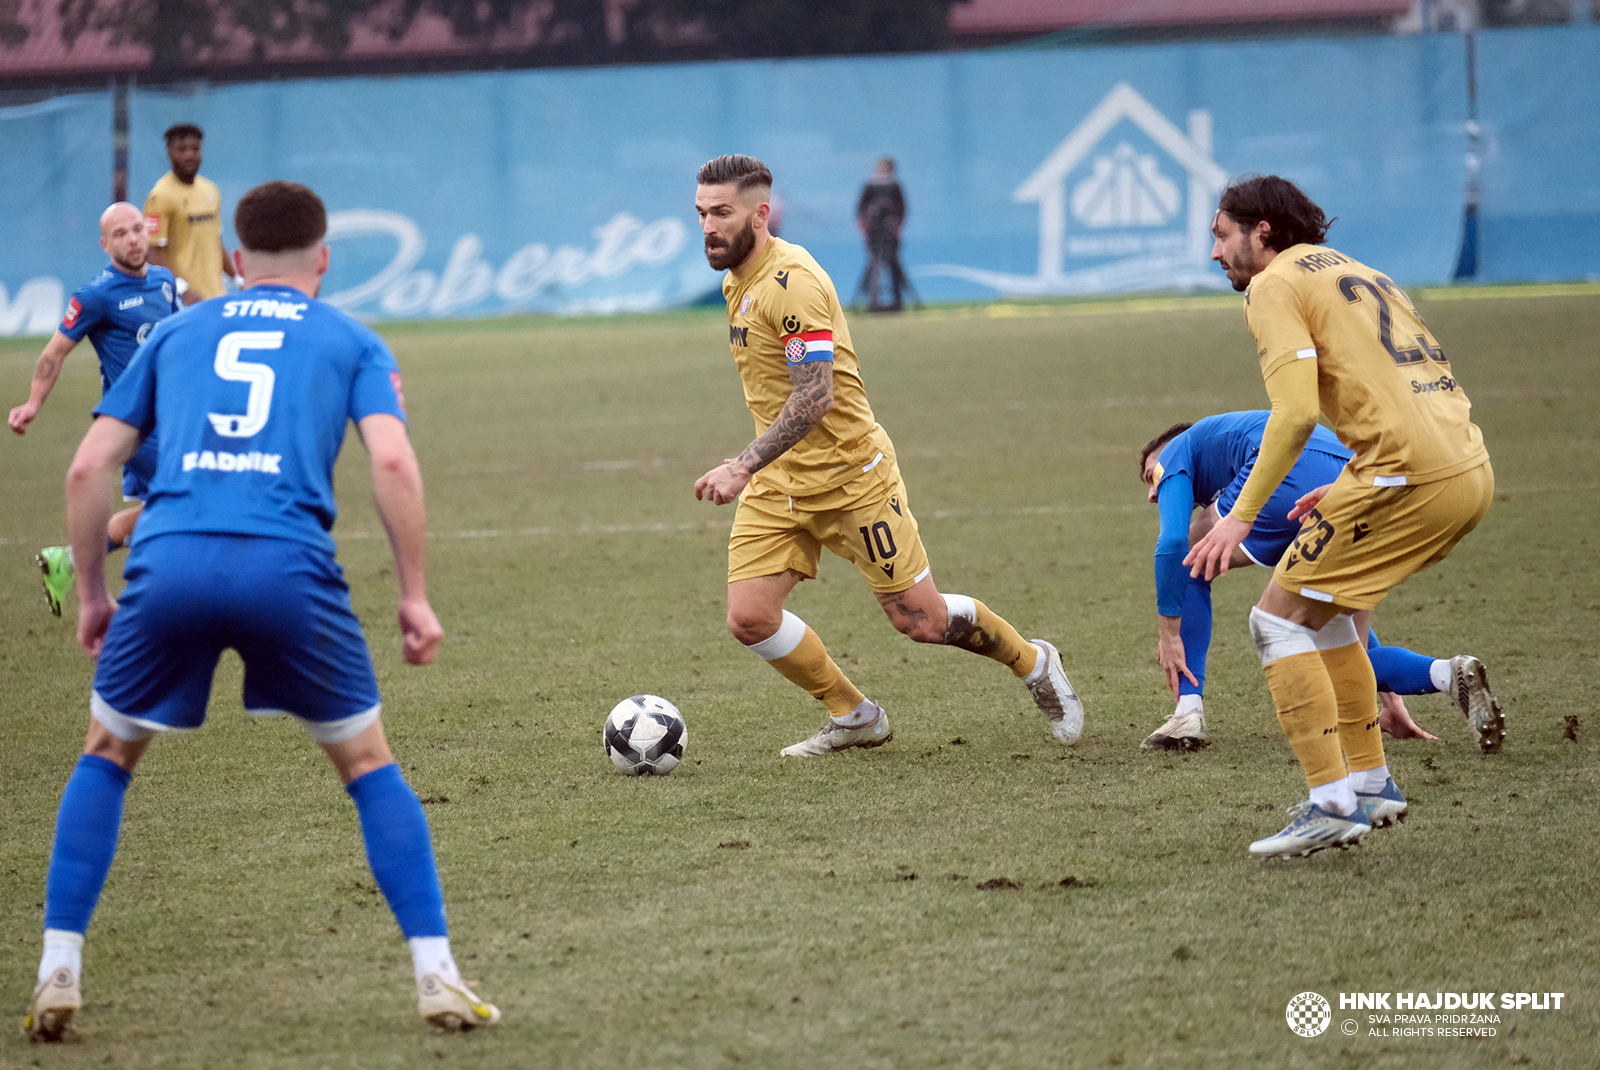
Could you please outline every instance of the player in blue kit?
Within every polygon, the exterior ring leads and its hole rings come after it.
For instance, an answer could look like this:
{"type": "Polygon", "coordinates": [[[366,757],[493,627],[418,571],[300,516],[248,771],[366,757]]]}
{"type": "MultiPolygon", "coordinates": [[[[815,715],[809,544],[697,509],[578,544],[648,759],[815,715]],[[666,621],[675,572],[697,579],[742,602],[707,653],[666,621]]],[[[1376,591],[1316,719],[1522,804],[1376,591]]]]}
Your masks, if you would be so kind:
{"type": "MultiPolygon", "coordinates": [[[[16,434],[24,434],[54,387],[68,353],[87,335],[99,359],[103,391],[115,383],[155,324],[183,308],[171,271],[148,263],[149,240],[142,211],[128,202],[119,202],[107,208],[100,219],[101,244],[111,261],[97,277],[73,293],[59,329],[52,335],[36,365],[27,402],[10,410],[8,424],[16,434]]],[[[152,434],[124,468],[123,494],[134,505],[115,514],[108,523],[107,538],[112,548],[126,546],[138,517],[156,461],[157,442],[152,434]]],[[[73,585],[74,569],[69,546],[55,546],[43,548],[36,558],[44,574],[45,593],[51,613],[61,615],[62,601],[73,585]]]]}
{"type": "Polygon", "coordinates": [[[245,663],[244,706],[255,715],[292,714],[326,752],[355,804],[372,871],[412,951],[421,1015],[447,1029],[491,1025],[500,1013],[463,983],[453,959],[427,820],[386,744],[372,664],[329,533],[336,516],[331,474],[350,420],[370,454],[374,496],[396,559],[404,659],[415,666],[431,662],[443,635],[423,582],[426,522],[420,469],[408,440],[397,363],[376,333],[315,298],[328,263],[325,209],[316,194],[299,184],[271,181],[248,192],[236,207],[237,263],[247,288],[233,298],[204,302],[160,325],[100,404],[67,476],[68,524],[80,574],[78,640],[97,661],[87,743],[63,793],[46,885],[44,951],[23,1030],[34,1039],[57,1040],[81,1004],[82,944],[116,849],[124,796],[134,768],[157,732],[200,727],[221,650],[235,648],[245,663]],[[108,594],[104,565],[105,486],[116,470],[158,428],[163,444],[118,602],[108,594]]]}
{"type": "MultiPolygon", "coordinates": [[[[1192,577],[1182,562],[1190,547],[1229,511],[1253,469],[1270,411],[1230,412],[1172,426],[1145,445],[1140,456],[1140,476],[1149,488],[1148,499],[1159,506],[1162,525],[1155,556],[1158,618],[1158,658],[1177,703],[1174,713],[1140,745],[1145,749],[1192,749],[1206,744],[1206,726],[1202,699],[1212,627],[1211,582],[1192,577]]],[[[1382,730],[1397,738],[1435,738],[1415,724],[1399,695],[1446,692],[1461,710],[1481,749],[1491,753],[1499,748],[1500,735],[1479,731],[1476,710],[1479,705],[1499,706],[1487,686],[1483,664],[1469,654],[1441,660],[1379,643],[1367,612],[1356,615],[1356,629],[1364,637],[1380,690],[1382,730]]],[[[1335,480],[1352,455],[1328,429],[1318,425],[1287,477],[1272,495],[1230,564],[1275,566],[1299,533],[1300,523],[1288,517],[1298,498],[1335,480]]]]}

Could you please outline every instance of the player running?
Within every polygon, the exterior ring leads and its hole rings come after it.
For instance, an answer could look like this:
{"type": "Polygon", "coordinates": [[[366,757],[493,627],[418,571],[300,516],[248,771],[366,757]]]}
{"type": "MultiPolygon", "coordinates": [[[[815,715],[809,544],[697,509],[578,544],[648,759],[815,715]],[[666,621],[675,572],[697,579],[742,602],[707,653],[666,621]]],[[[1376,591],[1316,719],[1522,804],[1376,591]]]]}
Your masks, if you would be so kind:
{"type": "Polygon", "coordinates": [[[465,1029],[497,1022],[500,1013],[463,983],[452,956],[428,823],[385,740],[375,672],[329,535],[337,513],[330,479],[350,420],[370,454],[374,497],[393,549],[400,589],[399,620],[407,663],[431,663],[443,633],[424,591],[425,510],[420,470],[409,442],[395,359],[377,334],[315,298],[328,263],[325,207],[313,191],[294,183],[270,182],[247,192],[237,207],[238,263],[249,287],[234,300],[208,302],[157,327],[143,352],[101,402],[67,476],[68,523],[80,570],[78,640],[97,659],[87,743],[62,795],[46,886],[44,949],[23,1029],[33,1040],[57,1040],[81,1006],[82,942],[115,854],[125,793],[137,763],[157,732],[201,727],[219,655],[231,646],[245,662],[244,704],[253,714],[292,714],[326,752],[355,804],[375,881],[394,912],[413,955],[420,1014],[436,1026],[465,1029]],[[145,436],[159,427],[164,444],[119,601],[109,596],[104,567],[105,483],[145,436]]]}
{"type": "MultiPolygon", "coordinates": [[[[115,383],[155,324],[183,308],[171,271],[148,263],[149,241],[143,213],[133,204],[119,201],[106,209],[100,218],[101,244],[111,261],[97,277],[73,293],[62,321],[36,362],[28,401],[10,410],[8,424],[17,435],[24,434],[55,386],[67,356],[86,335],[98,355],[103,392],[115,383]]],[[[124,467],[123,495],[133,505],[111,516],[106,533],[108,550],[127,546],[138,517],[156,464],[157,442],[152,434],[124,467]]],[[[75,574],[70,546],[53,546],[43,548],[35,558],[44,574],[44,588],[50,612],[60,617],[63,600],[72,588],[75,574]]]]}
{"type": "MultiPolygon", "coordinates": [[[[1174,713],[1140,745],[1145,749],[1190,749],[1207,743],[1203,695],[1212,624],[1210,581],[1190,577],[1181,558],[1232,507],[1255,464],[1269,411],[1225,413],[1171,426],[1144,446],[1139,471],[1162,518],[1155,559],[1158,618],[1158,658],[1178,704],[1174,713]]],[[[1358,636],[1364,636],[1378,684],[1383,731],[1397,738],[1435,738],[1415,724],[1399,696],[1445,692],[1456,702],[1482,751],[1497,752],[1504,734],[1503,716],[1489,687],[1482,662],[1469,655],[1437,660],[1400,647],[1382,646],[1370,626],[1371,611],[1364,610],[1353,615],[1358,636]]],[[[1351,455],[1327,429],[1318,425],[1285,479],[1267,501],[1245,541],[1236,550],[1229,566],[1275,565],[1299,532],[1299,524],[1287,518],[1298,498],[1336,480],[1351,455]]]]}
{"type": "Polygon", "coordinates": [[[714,159],[699,169],[696,199],[708,262],[725,276],[731,349],[759,435],[738,455],[696,480],[695,497],[721,505],[737,501],[729,548],[728,627],[737,640],[826,705],[829,717],[815,736],[780,751],[790,757],[827,755],[852,747],[876,747],[892,739],[887,715],[842,673],[815,632],[783,605],[796,583],[815,576],[822,546],[857,565],[896,629],[917,642],[956,646],[995,659],[1025,683],[1058,742],[1073,744],[1081,735],[1083,711],[1054,646],[1043,640],[1024,641],[1016,629],[975,598],[938,592],[888,435],[873,419],[842,308],[830,278],[803,248],[768,234],[767,225],[772,174],[758,159],[732,154],[714,159]]]}
{"type": "Polygon", "coordinates": [[[1294,818],[1280,833],[1250,844],[1257,857],[1293,857],[1358,842],[1373,828],[1393,824],[1408,806],[1388,771],[1378,724],[1375,678],[1351,615],[1374,608],[1405,577],[1439,562],[1480,521],[1492,502],[1494,479],[1480,430],[1470,421],[1470,405],[1445,355],[1405,295],[1388,277],[1322,244],[1329,224],[1323,211],[1292,183],[1274,175],[1239,179],[1223,191],[1213,222],[1213,252],[1236,290],[1245,292],[1245,318],[1256,344],[1272,413],[1263,431],[1259,456],[1231,509],[1195,544],[1183,562],[1206,581],[1224,573],[1271,496],[1309,440],[1320,414],[1354,454],[1332,485],[1305,495],[1288,516],[1305,521],[1249,619],[1278,717],[1306,777],[1311,798],[1293,808],[1294,818]]]}

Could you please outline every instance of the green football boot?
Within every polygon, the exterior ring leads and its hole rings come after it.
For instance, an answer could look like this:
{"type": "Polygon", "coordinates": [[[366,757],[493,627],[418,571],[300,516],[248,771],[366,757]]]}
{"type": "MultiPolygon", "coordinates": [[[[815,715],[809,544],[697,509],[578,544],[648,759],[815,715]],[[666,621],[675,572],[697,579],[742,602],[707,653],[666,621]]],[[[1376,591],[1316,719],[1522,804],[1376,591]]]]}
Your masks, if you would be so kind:
{"type": "Polygon", "coordinates": [[[51,546],[43,549],[36,555],[36,560],[44,575],[44,588],[51,613],[59,618],[62,614],[63,601],[71,591],[75,581],[75,569],[69,554],[69,546],[51,546]]]}

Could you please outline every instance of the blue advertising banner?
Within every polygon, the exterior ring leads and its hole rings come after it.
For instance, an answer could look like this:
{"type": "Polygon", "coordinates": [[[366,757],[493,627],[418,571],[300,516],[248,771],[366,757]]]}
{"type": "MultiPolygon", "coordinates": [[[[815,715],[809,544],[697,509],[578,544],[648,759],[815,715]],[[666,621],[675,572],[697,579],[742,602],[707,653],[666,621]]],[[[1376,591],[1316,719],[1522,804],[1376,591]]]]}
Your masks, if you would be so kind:
{"type": "Polygon", "coordinates": [[[1600,279],[1600,26],[1492,31],[1481,34],[1477,42],[1478,99],[1482,138],[1482,198],[1480,212],[1480,281],[1600,279]]]}
{"type": "Polygon", "coordinates": [[[1274,171],[1295,178],[1342,220],[1335,237],[1345,250],[1411,282],[1444,282],[1454,261],[1463,177],[1466,63],[1459,38],[1437,37],[1260,45],[1202,45],[722,64],[243,85],[194,94],[138,92],[132,111],[132,175],[143,184],[165,170],[160,133],[172,121],[196,121],[207,130],[205,171],[230,197],[267,176],[301,180],[322,192],[333,214],[331,300],[371,317],[434,317],[534,309],[568,312],[658,308],[714,292],[718,278],[704,265],[693,207],[694,172],[705,159],[735,150],[761,156],[776,174],[782,234],[807,246],[848,294],[864,263],[854,204],[877,156],[895,156],[911,207],[902,254],[924,299],[1223,288],[1226,280],[1209,261],[1209,224],[1217,193],[1230,174],[1274,171]],[[1241,92],[1240,70],[1271,91],[1241,92]]]}
{"type": "MultiPolygon", "coordinates": [[[[773,168],[781,234],[810,248],[848,300],[866,263],[854,213],[863,184],[880,155],[894,156],[909,205],[901,255],[923,300],[1225,289],[1226,279],[1209,261],[1209,226],[1217,192],[1230,176],[1256,172],[1292,177],[1336,219],[1329,243],[1411,285],[1448,283],[1456,261],[1467,177],[1467,58],[1459,34],[1406,37],[1170,45],[297,81],[131,92],[130,197],[137,202],[167,168],[162,132],[175,121],[197,122],[206,131],[204,173],[222,187],[225,219],[244,190],[271,177],[302,181],[321,192],[330,210],[333,265],[323,294],[366,319],[431,318],[536,310],[569,313],[656,309],[715,295],[719,277],[705,265],[693,204],[695,172],[703,161],[729,151],[759,155],[773,168]]],[[[1600,215],[1596,29],[1485,33],[1478,44],[1484,138],[1482,278],[1593,275],[1600,215]]],[[[10,179],[26,240],[0,246],[0,334],[42,330],[45,308],[101,266],[92,222],[104,204],[110,159],[110,100],[93,94],[0,113],[0,173],[10,179]]]]}
{"type": "Polygon", "coordinates": [[[112,101],[108,91],[59,97],[26,106],[0,108],[0,186],[7,194],[10,220],[0,243],[0,336],[51,334],[62,316],[67,294],[96,275],[108,260],[99,247],[99,217],[110,201],[112,158],[112,101]]]}

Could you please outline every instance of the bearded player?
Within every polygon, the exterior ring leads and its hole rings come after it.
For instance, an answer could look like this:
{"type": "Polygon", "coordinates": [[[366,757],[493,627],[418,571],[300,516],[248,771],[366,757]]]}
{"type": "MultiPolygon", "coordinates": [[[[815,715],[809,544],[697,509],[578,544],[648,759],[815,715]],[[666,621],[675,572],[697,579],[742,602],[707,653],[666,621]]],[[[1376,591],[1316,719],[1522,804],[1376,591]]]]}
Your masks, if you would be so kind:
{"type": "Polygon", "coordinates": [[[1025,641],[1014,627],[976,599],[937,591],[890,440],[870,409],[842,309],[831,279],[805,250],[768,232],[772,173],[753,156],[729,155],[710,160],[699,170],[696,203],[710,266],[728,272],[723,283],[730,325],[730,345],[759,434],[741,452],[696,480],[695,497],[721,505],[738,501],[730,538],[727,624],[736,639],[826,706],[829,718],[815,735],[780,752],[787,757],[808,757],[888,743],[892,735],[884,709],[863,695],[831,659],[816,632],[783,605],[797,583],[816,576],[822,546],[853,563],[862,573],[895,628],[916,642],[957,646],[999,661],[1027,686],[1057,741],[1071,745],[1081,735],[1083,712],[1054,645],[1042,640],[1025,641]]]}
{"type": "Polygon", "coordinates": [[[1235,289],[1245,293],[1245,321],[1254,339],[1271,408],[1256,463],[1233,504],[1183,559],[1194,577],[1209,580],[1224,573],[1272,494],[1295,463],[1321,416],[1353,455],[1333,483],[1302,496],[1288,516],[1303,523],[1249,619],[1281,726],[1306,776],[1310,796],[1282,832],[1250,844],[1257,857],[1293,857],[1358,842],[1369,832],[1400,819],[1408,805],[1388,771],[1379,725],[1374,672],[1359,639],[1352,614],[1373,608],[1406,577],[1438,562],[1476,526],[1492,502],[1494,478],[1480,430],[1470,419],[1470,404],[1442,350],[1402,290],[1382,273],[1323,245],[1329,224],[1324,211],[1292,183],[1276,176],[1252,176],[1224,189],[1213,222],[1213,253],[1235,289]]]}

